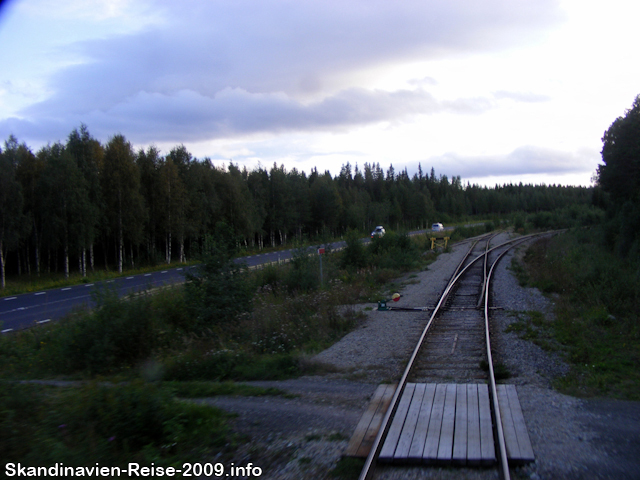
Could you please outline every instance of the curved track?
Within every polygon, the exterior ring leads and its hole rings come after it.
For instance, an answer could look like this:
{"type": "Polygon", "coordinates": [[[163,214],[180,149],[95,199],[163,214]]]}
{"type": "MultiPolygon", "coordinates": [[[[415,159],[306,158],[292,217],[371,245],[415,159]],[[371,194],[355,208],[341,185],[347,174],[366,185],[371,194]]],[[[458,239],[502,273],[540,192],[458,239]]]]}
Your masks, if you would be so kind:
{"type": "MultiPolygon", "coordinates": [[[[439,300],[407,364],[360,476],[361,480],[370,479],[383,443],[407,382],[426,382],[488,383],[492,399],[493,419],[500,418],[490,340],[489,315],[489,292],[491,275],[495,266],[505,253],[516,245],[528,240],[533,236],[520,237],[490,248],[496,235],[486,235],[473,240],[467,253],[457,268],[439,300]]],[[[501,422],[493,421],[496,432],[496,451],[499,455],[499,465],[502,478],[506,480],[510,478],[503,432],[501,422]]]]}

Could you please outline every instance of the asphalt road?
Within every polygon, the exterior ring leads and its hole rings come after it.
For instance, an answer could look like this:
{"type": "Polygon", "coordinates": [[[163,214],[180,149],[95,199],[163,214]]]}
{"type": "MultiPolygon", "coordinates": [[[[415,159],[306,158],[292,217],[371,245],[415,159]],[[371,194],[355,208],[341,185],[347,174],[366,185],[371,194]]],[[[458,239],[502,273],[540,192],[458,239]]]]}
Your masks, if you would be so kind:
{"type": "MultiPolygon", "coordinates": [[[[120,296],[160,287],[185,282],[185,272],[198,266],[185,267],[187,266],[148,273],[135,275],[94,283],[83,284],[0,298],[0,332],[3,334],[47,323],[61,318],[75,309],[82,308],[91,308],[95,305],[94,297],[100,290],[113,289],[120,296]]],[[[243,257],[235,260],[253,268],[266,264],[289,261],[294,253],[294,249],[285,250],[243,257]]],[[[347,242],[341,241],[321,246],[337,251],[345,246],[347,242]]],[[[308,247],[308,253],[314,253],[317,247],[308,247]]],[[[410,235],[424,233],[424,231],[414,231],[410,235]]],[[[371,242],[367,237],[363,242],[371,242]]]]}

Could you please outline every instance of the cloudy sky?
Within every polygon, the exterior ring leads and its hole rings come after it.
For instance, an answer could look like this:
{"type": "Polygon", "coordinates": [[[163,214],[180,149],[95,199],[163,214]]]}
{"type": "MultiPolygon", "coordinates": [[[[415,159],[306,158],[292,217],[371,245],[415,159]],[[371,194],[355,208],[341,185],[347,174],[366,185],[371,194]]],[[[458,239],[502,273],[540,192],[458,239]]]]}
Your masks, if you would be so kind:
{"type": "Polygon", "coordinates": [[[231,160],[247,167],[279,165],[308,172],[314,167],[337,174],[343,164],[379,163],[383,169],[416,171],[419,162],[425,172],[434,167],[437,174],[460,175],[464,182],[492,185],[510,182],[587,185],[600,160],[602,134],[617,117],[623,115],[640,91],[640,28],[636,27],[640,4],[626,0],[395,0],[44,0],[6,0],[0,6],[0,141],[12,134],[35,150],[48,143],[65,140],[71,130],[84,123],[101,142],[120,132],[138,149],[154,144],[164,153],[182,143],[198,158],[209,157],[220,165],[231,160]]]}

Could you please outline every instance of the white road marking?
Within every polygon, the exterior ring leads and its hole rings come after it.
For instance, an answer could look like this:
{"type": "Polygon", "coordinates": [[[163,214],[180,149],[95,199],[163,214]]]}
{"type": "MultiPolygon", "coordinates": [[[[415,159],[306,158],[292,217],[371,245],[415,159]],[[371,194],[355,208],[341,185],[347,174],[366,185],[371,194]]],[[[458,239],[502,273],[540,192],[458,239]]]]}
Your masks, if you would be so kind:
{"type": "Polygon", "coordinates": [[[95,285],[92,283],[90,284],[86,284],[85,287],[90,287],[95,285]]]}
{"type": "Polygon", "coordinates": [[[3,330],[2,329],[1,333],[6,333],[14,330],[11,328],[3,330]]]}
{"type": "Polygon", "coordinates": [[[41,324],[46,323],[51,321],[51,319],[46,319],[44,320],[38,321],[35,323],[41,324]]]}
{"type": "Polygon", "coordinates": [[[131,276],[130,277],[126,277],[127,281],[128,279],[132,279],[135,277],[131,276]]]}
{"type": "Polygon", "coordinates": [[[162,274],[167,273],[167,270],[163,271],[161,271],[162,274]]]}
{"type": "Polygon", "coordinates": [[[62,288],[61,291],[66,291],[71,290],[71,287],[65,287],[67,288],[62,288]]]}
{"type": "Polygon", "coordinates": [[[38,293],[33,294],[37,296],[38,295],[42,295],[46,293],[47,292],[36,292],[38,293]]]}
{"type": "Polygon", "coordinates": [[[15,297],[10,297],[3,299],[6,301],[15,299],[18,297],[13,296],[15,297]]]}
{"type": "Polygon", "coordinates": [[[149,273],[143,275],[146,277],[151,276],[151,274],[149,273]]]}

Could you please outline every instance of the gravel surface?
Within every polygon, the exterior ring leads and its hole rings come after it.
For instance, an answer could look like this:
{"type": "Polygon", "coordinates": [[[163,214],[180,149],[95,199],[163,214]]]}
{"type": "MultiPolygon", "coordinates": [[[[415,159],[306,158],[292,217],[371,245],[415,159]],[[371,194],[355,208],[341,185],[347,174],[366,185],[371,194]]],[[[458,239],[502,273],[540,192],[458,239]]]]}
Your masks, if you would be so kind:
{"type": "MultiPolygon", "coordinates": [[[[429,317],[428,312],[378,312],[375,305],[364,305],[367,318],[356,329],[311,360],[332,366],[337,372],[321,376],[308,376],[293,380],[269,382],[248,382],[255,385],[277,387],[293,394],[293,398],[271,397],[218,397],[200,400],[237,414],[231,425],[245,440],[232,461],[237,467],[251,463],[262,468],[262,479],[315,479],[332,478],[329,473],[338,462],[377,384],[397,381],[429,317]]],[[[552,379],[568,371],[561,358],[505,330],[517,317],[516,312],[536,311],[551,319],[553,304],[536,290],[520,287],[508,268],[513,253],[505,256],[496,272],[492,303],[504,309],[495,311],[492,318],[492,338],[495,360],[504,363],[513,376],[504,382],[516,385],[536,458],[532,465],[511,469],[512,479],[640,479],[640,402],[625,402],[606,399],[579,399],[557,393],[551,386],[552,379]]],[[[402,281],[400,306],[433,306],[466,250],[465,245],[457,245],[451,253],[443,254],[425,271],[406,276],[402,281]]],[[[418,467],[381,467],[376,470],[375,479],[462,479],[485,480],[499,478],[497,469],[428,468],[418,467]]]]}

